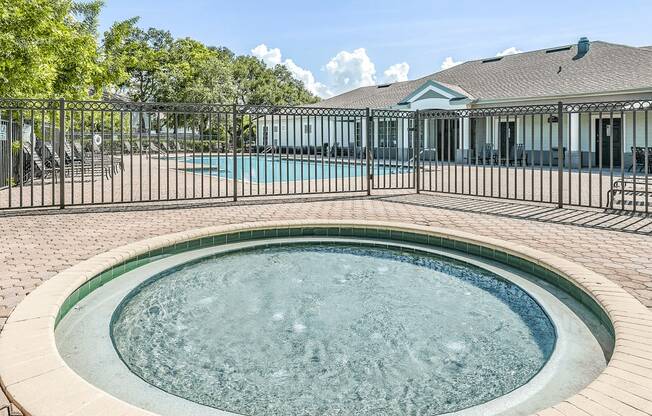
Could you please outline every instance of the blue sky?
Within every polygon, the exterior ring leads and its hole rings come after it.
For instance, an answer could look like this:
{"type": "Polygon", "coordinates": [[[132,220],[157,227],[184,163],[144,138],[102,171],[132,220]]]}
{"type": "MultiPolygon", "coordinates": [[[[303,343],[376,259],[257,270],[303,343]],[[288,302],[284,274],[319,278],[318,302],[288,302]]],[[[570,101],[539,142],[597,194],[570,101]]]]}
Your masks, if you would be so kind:
{"type": "Polygon", "coordinates": [[[191,37],[210,45],[227,47],[239,54],[255,54],[271,65],[283,63],[312,90],[323,96],[333,95],[358,86],[416,78],[440,70],[443,64],[492,56],[503,51],[525,51],[573,43],[581,36],[618,43],[640,46],[652,44],[651,20],[652,0],[601,1],[550,0],[545,2],[513,1],[383,1],[273,1],[145,0],[107,0],[101,16],[101,29],[105,31],[114,21],[136,16],[141,16],[140,26],[168,29],[177,37],[191,37]]]}

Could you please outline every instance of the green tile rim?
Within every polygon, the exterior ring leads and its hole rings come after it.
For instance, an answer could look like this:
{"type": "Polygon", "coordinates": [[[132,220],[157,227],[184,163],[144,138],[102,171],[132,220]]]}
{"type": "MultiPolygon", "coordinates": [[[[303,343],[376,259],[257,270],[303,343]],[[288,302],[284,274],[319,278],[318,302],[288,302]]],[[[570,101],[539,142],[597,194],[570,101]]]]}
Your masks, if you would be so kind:
{"type": "Polygon", "coordinates": [[[143,265],[165,257],[197,249],[236,243],[246,241],[293,237],[317,237],[321,236],[355,238],[414,244],[451,250],[494,261],[530,274],[556,287],[575,299],[597,316],[603,325],[608,329],[615,341],[614,326],[607,312],[591,294],[568,279],[565,275],[554,268],[539,261],[529,259],[512,251],[504,250],[492,245],[485,245],[480,242],[469,242],[451,235],[441,235],[409,230],[375,226],[350,226],[326,225],[299,225],[255,228],[238,231],[230,231],[179,241],[170,245],[149,250],[108,267],[79,286],[67,297],[57,312],[55,320],[55,328],[73,307],[90,293],[112,280],[143,265]]]}

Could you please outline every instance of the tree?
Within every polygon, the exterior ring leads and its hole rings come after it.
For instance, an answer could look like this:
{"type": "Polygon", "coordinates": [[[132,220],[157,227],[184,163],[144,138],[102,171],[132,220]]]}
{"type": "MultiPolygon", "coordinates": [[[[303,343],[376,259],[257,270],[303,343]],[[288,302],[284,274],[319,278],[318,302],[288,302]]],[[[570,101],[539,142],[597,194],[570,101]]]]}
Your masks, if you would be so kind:
{"type": "Polygon", "coordinates": [[[269,87],[272,83],[272,74],[261,60],[251,56],[237,56],[234,61],[234,79],[236,90],[236,102],[239,104],[274,104],[271,99],[269,87]]]}
{"type": "Polygon", "coordinates": [[[98,59],[97,36],[97,18],[102,4],[99,0],[87,3],[76,3],[70,0],[0,0],[0,97],[49,97],[86,98],[92,93],[100,91],[105,74],[98,59]]]}
{"type": "Polygon", "coordinates": [[[315,102],[316,98],[282,66],[271,69],[258,59],[250,56],[237,56],[227,48],[208,46],[190,38],[174,39],[169,31],[152,28],[145,30],[138,27],[138,17],[114,23],[99,43],[98,28],[98,17],[103,4],[101,0],[78,2],[71,0],[0,0],[0,97],[56,98],[61,97],[70,99],[101,98],[104,92],[124,94],[132,101],[145,102],[191,102],[292,105],[315,102]]]}
{"type": "Polygon", "coordinates": [[[319,99],[306,90],[302,82],[294,78],[284,65],[278,65],[272,69],[268,68],[260,59],[250,56],[237,56],[234,61],[234,78],[236,93],[236,99],[239,104],[276,105],[297,105],[317,102],[319,99]]]}
{"type": "Polygon", "coordinates": [[[157,101],[178,102],[225,103],[232,102],[234,97],[234,87],[230,59],[220,50],[209,48],[197,41],[186,38],[174,41],[170,49],[165,63],[157,74],[157,101]]]}
{"type": "Polygon", "coordinates": [[[160,87],[158,83],[161,70],[167,63],[174,40],[170,32],[152,28],[144,31],[137,26],[138,17],[117,22],[105,33],[102,47],[104,58],[104,65],[112,76],[110,83],[125,93],[131,100],[140,102],[151,101],[157,101],[160,87]]]}
{"type": "Polygon", "coordinates": [[[275,96],[274,102],[284,105],[297,105],[302,104],[315,103],[319,101],[319,99],[305,89],[303,82],[294,78],[285,65],[276,65],[273,70],[275,79],[275,84],[273,89],[275,96]]]}

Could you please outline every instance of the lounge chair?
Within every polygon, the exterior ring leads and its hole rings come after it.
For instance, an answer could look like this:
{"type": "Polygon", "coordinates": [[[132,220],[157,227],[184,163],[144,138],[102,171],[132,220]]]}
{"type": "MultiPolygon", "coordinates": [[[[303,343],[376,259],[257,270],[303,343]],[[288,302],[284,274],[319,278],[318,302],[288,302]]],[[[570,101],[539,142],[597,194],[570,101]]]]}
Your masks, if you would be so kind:
{"type": "Polygon", "coordinates": [[[150,143],[143,143],[143,151],[146,153],[158,153],[159,151],[159,149],[157,145],[153,142],[148,142],[150,143]]]}
{"type": "Polygon", "coordinates": [[[59,157],[57,153],[53,149],[51,142],[47,142],[37,141],[37,148],[40,154],[45,155],[43,160],[45,168],[58,168],[62,165],[59,157]]]}
{"type": "Polygon", "coordinates": [[[48,178],[54,173],[58,171],[58,168],[52,169],[47,169],[45,166],[41,157],[35,147],[33,150],[30,142],[23,142],[23,177],[22,179],[23,183],[27,181],[39,178],[48,178]]]}
{"type": "MultiPolygon", "coordinates": [[[[61,159],[58,154],[53,148],[51,142],[40,142],[40,147],[45,156],[43,165],[45,171],[51,174],[53,170],[56,171],[64,170],[64,175],[73,177],[80,176],[104,175],[108,178],[123,169],[122,159],[117,156],[104,155],[92,152],[84,153],[82,158],[81,147],[78,152],[68,143],[64,143],[64,165],[61,164],[61,159]]],[[[93,144],[94,149],[99,147],[93,144]]]]}
{"type": "Polygon", "coordinates": [[[83,159],[84,155],[85,157],[85,152],[83,152],[81,144],[76,142],[73,146],[73,150],[78,158],[83,159]]]}
{"type": "Polygon", "coordinates": [[[130,144],[131,148],[131,152],[132,154],[141,153],[141,147],[139,142],[134,140],[130,144]]]}

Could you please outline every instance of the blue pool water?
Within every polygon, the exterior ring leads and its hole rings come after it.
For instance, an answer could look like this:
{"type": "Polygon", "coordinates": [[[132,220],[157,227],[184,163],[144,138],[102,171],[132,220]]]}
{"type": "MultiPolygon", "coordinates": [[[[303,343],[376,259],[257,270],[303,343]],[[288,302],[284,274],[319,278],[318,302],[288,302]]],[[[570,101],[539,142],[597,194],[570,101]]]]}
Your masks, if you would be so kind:
{"type": "MultiPolygon", "coordinates": [[[[333,179],[337,178],[360,177],[366,176],[367,170],[365,163],[357,163],[352,159],[338,159],[337,162],[324,160],[293,159],[269,155],[265,156],[250,156],[237,157],[237,172],[236,179],[254,182],[279,182],[309,180],[328,178],[333,179]]],[[[233,180],[233,156],[216,156],[206,157],[189,157],[185,159],[187,166],[179,166],[195,173],[201,173],[203,168],[204,174],[233,180]],[[197,165],[193,171],[192,167],[193,163],[197,165]]],[[[373,172],[376,176],[401,173],[408,173],[410,169],[399,166],[385,166],[376,164],[373,168],[373,172]]],[[[178,162],[183,165],[184,158],[178,162]]]]}
{"type": "Polygon", "coordinates": [[[523,290],[489,272],[450,259],[389,249],[341,245],[327,246],[302,245],[254,249],[221,255],[182,265],[161,273],[134,290],[115,312],[111,328],[115,348],[129,368],[142,379],[167,392],[204,405],[249,416],[314,415],[368,416],[383,415],[435,415],[460,410],[502,396],[529,381],[547,361],[556,342],[554,327],[541,307],[523,290]]]}

